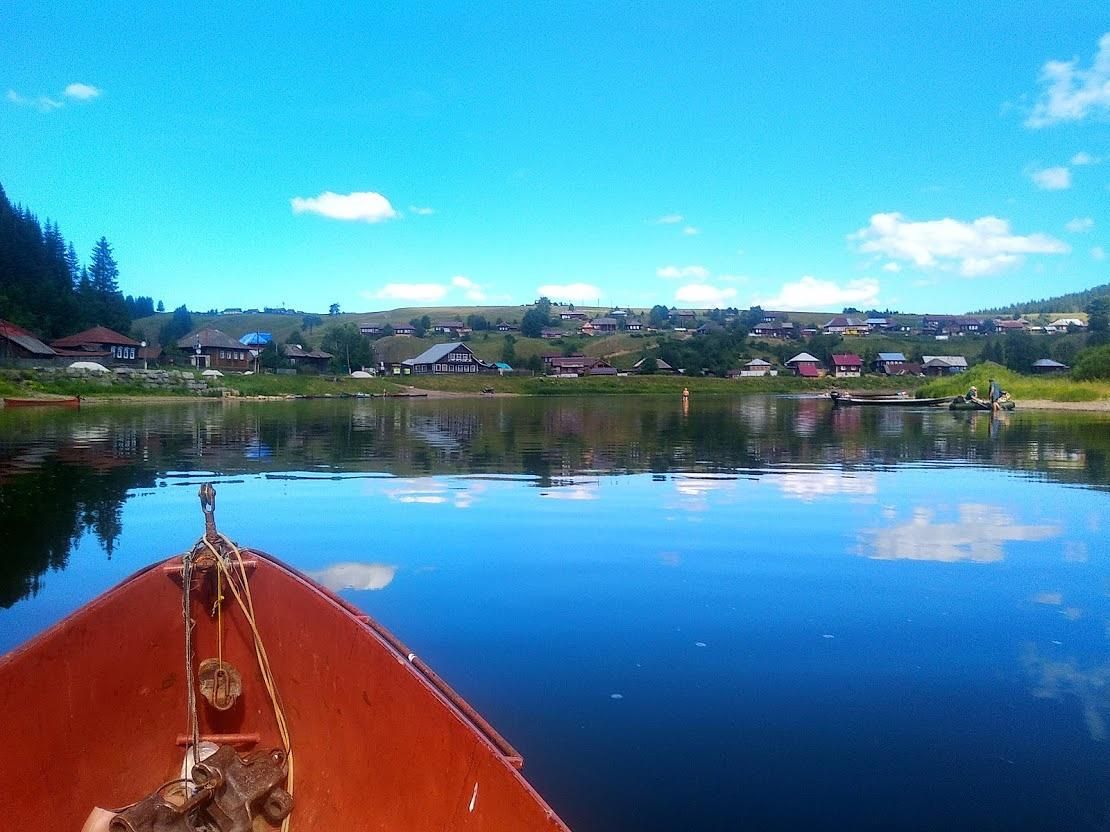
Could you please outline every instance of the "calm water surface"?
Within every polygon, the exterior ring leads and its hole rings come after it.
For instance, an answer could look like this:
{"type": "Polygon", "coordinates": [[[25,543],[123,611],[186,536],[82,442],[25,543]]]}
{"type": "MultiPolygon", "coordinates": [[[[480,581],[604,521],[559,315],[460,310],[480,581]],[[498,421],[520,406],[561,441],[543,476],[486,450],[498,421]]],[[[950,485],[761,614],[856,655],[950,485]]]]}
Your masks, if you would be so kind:
{"type": "Polygon", "coordinates": [[[79,414],[0,410],[0,651],[11,649],[148,562],[188,548],[202,532],[196,485],[217,481],[219,526],[238,542],[264,549],[315,575],[398,633],[523,751],[529,778],[575,830],[885,829],[1110,830],[1110,551],[1110,420],[1092,416],[1017,412],[994,422],[988,415],[870,409],[835,411],[819,400],[753,397],[727,401],[654,399],[389,401],[204,404],[84,409],[79,414]]]}

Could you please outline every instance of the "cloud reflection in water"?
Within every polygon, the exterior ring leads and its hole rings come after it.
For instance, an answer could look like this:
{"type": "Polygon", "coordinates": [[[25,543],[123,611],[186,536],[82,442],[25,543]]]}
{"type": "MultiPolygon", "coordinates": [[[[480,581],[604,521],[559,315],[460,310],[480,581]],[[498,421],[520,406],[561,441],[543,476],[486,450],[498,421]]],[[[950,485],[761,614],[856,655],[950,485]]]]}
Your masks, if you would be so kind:
{"type": "Polygon", "coordinates": [[[1059,536],[1061,528],[1054,525],[1019,525],[1013,517],[997,506],[967,503],[958,506],[956,521],[947,523],[934,522],[935,510],[923,506],[916,508],[910,521],[894,527],[866,529],[861,533],[859,555],[884,560],[902,559],[948,562],[968,561],[982,563],[1002,561],[1004,557],[1004,544],[1014,541],[1037,541],[1059,536]]]}
{"type": "Polygon", "coordinates": [[[330,590],[338,592],[346,589],[361,590],[382,590],[391,583],[397,571],[397,566],[377,563],[341,562],[327,566],[321,570],[307,572],[310,577],[330,590]]]}

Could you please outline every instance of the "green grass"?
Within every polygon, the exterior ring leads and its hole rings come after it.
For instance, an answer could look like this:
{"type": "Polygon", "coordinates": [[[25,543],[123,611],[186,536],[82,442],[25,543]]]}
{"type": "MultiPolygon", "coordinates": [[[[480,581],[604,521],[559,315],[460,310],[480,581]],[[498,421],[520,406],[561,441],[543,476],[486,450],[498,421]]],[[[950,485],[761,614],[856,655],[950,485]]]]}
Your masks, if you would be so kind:
{"type": "Polygon", "coordinates": [[[355,379],[341,376],[338,380],[330,376],[257,374],[250,376],[233,376],[229,375],[217,380],[223,386],[236,390],[245,396],[274,395],[300,395],[311,396],[334,395],[348,395],[356,393],[386,393],[399,391],[402,387],[390,380],[377,378],[367,379],[355,379]]]}
{"type": "Polygon", "coordinates": [[[985,397],[989,389],[989,379],[994,378],[1020,404],[1021,399],[1031,399],[1064,402],[1086,402],[1110,398],[1110,382],[1075,381],[1065,376],[1036,376],[1019,374],[993,363],[986,363],[974,367],[965,373],[931,380],[917,391],[920,396],[948,396],[964,394],[972,384],[979,389],[980,395],[985,397]]]}

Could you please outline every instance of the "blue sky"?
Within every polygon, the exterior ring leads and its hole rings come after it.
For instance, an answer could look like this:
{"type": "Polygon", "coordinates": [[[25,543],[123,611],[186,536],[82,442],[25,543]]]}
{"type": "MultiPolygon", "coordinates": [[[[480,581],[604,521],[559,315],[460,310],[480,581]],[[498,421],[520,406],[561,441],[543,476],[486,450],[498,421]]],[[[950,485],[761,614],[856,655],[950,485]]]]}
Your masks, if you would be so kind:
{"type": "Polygon", "coordinates": [[[834,308],[850,305],[944,312],[1045,296],[1110,281],[1110,15],[1104,3],[995,3],[978,10],[966,3],[918,3],[903,6],[771,3],[356,4],[356,9],[293,3],[273,14],[213,5],[185,10],[111,2],[50,4],[29,0],[4,12],[0,78],[0,181],[10,197],[55,220],[84,254],[103,233],[115,247],[124,291],[196,308],[275,305],[367,311],[415,304],[524,303],[541,294],[590,304],[834,308]]]}

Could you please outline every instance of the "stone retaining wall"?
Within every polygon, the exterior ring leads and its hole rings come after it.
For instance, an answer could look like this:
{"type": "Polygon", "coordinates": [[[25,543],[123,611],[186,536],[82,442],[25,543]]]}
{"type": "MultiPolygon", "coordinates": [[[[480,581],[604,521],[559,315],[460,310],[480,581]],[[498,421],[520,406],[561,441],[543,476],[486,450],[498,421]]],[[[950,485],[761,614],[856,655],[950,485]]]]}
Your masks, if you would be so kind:
{"type": "Polygon", "coordinates": [[[209,387],[208,380],[191,371],[152,369],[146,370],[128,367],[118,367],[107,373],[73,368],[47,368],[29,370],[10,370],[2,372],[4,376],[13,380],[35,380],[47,383],[63,378],[78,379],[99,387],[109,388],[120,384],[136,385],[152,390],[160,390],[170,393],[188,392],[196,395],[217,394],[217,389],[209,387]]]}

